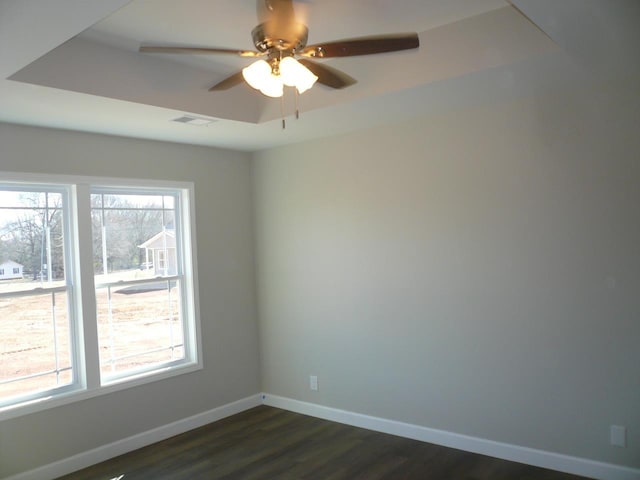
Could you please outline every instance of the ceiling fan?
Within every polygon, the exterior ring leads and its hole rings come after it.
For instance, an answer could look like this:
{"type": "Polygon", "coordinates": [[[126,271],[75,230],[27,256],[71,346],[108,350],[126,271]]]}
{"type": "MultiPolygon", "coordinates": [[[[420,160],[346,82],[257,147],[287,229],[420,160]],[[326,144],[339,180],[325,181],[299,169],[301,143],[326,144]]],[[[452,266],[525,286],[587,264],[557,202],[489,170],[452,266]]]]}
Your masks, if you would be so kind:
{"type": "Polygon", "coordinates": [[[260,59],[247,67],[212,86],[208,91],[217,91],[226,90],[239,84],[244,80],[252,87],[271,97],[282,97],[284,85],[295,87],[298,93],[302,93],[312,87],[316,81],[331,88],[341,89],[357,83],[354,78],[337,69],[309,59],[357,56],[391,52],[419,48],[419,38],[417,33],[389,34],[354,38],[311,45],[307,45],[308,35],[308,27],[296,19],[292,0],[257,0],[258,17],[265,20],[252,30],[252,36],[256,51],[223,48],[147,45],[140,46],[139,51],[150,53],[191,54],[228,54],[260,59]]]}

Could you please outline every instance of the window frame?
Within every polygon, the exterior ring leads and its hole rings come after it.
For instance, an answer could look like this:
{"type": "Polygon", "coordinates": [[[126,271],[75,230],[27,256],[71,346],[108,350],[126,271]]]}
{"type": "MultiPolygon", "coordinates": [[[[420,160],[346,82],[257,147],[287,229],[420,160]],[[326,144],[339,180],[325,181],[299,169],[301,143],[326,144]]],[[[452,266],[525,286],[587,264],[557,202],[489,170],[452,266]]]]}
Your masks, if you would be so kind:
{"type": "MultiPolygon", "coordinates": [[[[65,293],[67,297],[67,308],[69,335],[70,362],[72,374],[70,384],[50,388],[36,392],[27,393],[18,397],[19,401],[9,404],[4,402],[0,403],[0,419],[4,409],[12,409],[16,405],[27,404],[40,399],[59,395],[63,396],[77,389],[80,382],[78,369],[73,367],[79,363],[79,355],[78,345],[80,340],[78,336],[78,311],[75,307],[76,291],[77,286],[74,280],[77,276],[76,264],[72,255],[70,243],[65,241],[63,247],[63,262],[65,274],[63,286],[35,286],[34,288],[5,293],[1,296],[12,298],[50,295],[54,296],[58,293],[65,293]]],[[[72,189],[69,183],[54,182],[14,181],[6,179],[4,175],[0,185],[4,191],[29,192],[41,192],[56,193],[60,195],[62,200],[62,207],[61,212],[63,220],[62,234],[64,238],[72,238],[75,218],[72,212],[72,189]]]]}
{"type": "MultiPolygon", "coordinates": [[[[147,279],[127,281],[106,281],[95,285],[95,291],[104,288],[108,290],[113,287],[150,283],[158,280],[179,282],[181,291],[186,280],[186,258],[183,238],[185,229],[183,207],[185,203],[180,190],[173,188],[163,188],[117,187],[94,184],[90,186],[90,195],[98,194],[109,195],[155,195],[170,196],[174,198],[174,205],[172,209],[174,213],[174,228],[176,244],[176,263],[177,271],[173,274],[162,274],[147,279]]],[[[101,375],[101,385],[108,385],[127,381],[130,378],[146,374],[151,374],[161,368],[167,369],[174,368],[186,363],[194,356],[194,350],[192,344],[195,340],[188,321],[183,321],[182,330],[183,339],[184,359],[163,362],[163,367],[153,366],[143,367],[132,372],[126,371],[109,375],[101,375]]],[[[182,316],[188,318],[189,312],[188,298],[181,293],[179,301],[179,308],[182,316]]]]}
{"type": "Polygon", "coordinates": [[[71,283],[73,288],[68,289],[69,319],[72,339],[73,371],[74,382],[68,389],[58,390],[51,395],[36,394],[20,397],[22,401],[0,406],[0,421],[91,398],[193,372],[203,368],[197,266],[195,209],[195,194],[193,182],[83,176],[1,172],[3,186],[10,184],[34,186],[56,186],[66,188],[69,193],[66,207],[68,218],[65,224],[65,233],[71,240],[65,243],[65,285],[71,283]],[[180,212],[176,215],[181,223],[181,234],[176,236],[176,253],[180,255],[183,269],[181,303],[184,319],[184,344],[185,360],[164,365],[159,368],[141,371],[105,382],[100,376],[94,272],[93,265],[91,211],[91,194],[93,188],[110,189],[122,193],[126,190],[151,193],[161,190],[174,192],[178,201],[180,212]]]}

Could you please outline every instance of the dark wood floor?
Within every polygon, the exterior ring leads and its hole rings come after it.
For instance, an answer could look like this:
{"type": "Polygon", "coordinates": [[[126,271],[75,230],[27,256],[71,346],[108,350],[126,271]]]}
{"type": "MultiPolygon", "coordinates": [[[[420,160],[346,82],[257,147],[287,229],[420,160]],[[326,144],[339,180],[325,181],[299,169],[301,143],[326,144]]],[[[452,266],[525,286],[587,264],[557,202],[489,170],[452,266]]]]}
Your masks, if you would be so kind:
{"type": "Polygon", "coordinates": [[[365,430],[264,406],[260,406],[220,421],[121,456],[61,478],[65,480],[116,480],[122,475],[121,480],[159,480],[234,479],[243,480],[262,479],[375,480],[379,479],[462,480],[574,480],[584,478],[519,464],[407,439],[365,430]]]}

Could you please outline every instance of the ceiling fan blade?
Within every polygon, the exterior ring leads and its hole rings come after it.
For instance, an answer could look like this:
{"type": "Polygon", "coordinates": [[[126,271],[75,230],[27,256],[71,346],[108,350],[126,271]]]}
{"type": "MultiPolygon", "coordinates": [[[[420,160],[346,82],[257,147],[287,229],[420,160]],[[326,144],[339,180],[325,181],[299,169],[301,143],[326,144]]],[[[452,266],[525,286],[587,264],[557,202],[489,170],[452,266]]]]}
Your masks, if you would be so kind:
{"type": "Polygon", "coordinates": [[[343,89],[357,83],[355,79],[343,72],[327,65],[318,63],[305,59],[297,60],[318,77],[318,83],[337,89],[343,89]]]}
{"type": "Polygon", "coordinates": [[[243,82],[244,80],[243,76],[241,71],[228,77],[211,87],[208,91],[220,91],[229,89],[243,82]]]}
{"type": "Polygon", "coordinates": [[[419,47],[419,38],[417,33],[405,33],[401,34],[391,34],[356,38],[308,46],[297,54],[308,57],[316,57],[323,58],[356,56],[398,51],[417,48],[419,47]]]}
{"type": "Polygon", "coordinates": [[[257,51],[239,50],[217,48],[195,47],[163,46],[148,46],[144,45],[140,46],[139,51],[145,53],[152,53],[189,54],[229,54],[238,55],[244,57],[258,57],[266,54],[257,51]]]}

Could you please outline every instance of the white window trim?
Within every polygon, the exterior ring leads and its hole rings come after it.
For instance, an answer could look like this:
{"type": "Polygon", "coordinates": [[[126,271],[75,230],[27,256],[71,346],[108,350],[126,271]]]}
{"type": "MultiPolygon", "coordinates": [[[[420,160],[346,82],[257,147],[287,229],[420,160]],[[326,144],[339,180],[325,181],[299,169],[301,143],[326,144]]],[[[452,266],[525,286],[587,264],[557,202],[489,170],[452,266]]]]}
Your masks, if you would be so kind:
{"type": "Polygon", "coordinates": [[[70,268],[74,269],[75,278],[81,279],[75,287],[73,302],[76,309],[85,319],[76,326],[77,337],[74,354],[78,357],[74,374],[78,380],[74,390],[62,392],[53,396],[43,397],[5,406],[0,409],[0,421],[27,415],[48,409],[167,379],[203,369],[198,283],[194,183],[188,182],[142,179],[6,172],[0,172],[3,181],[11,182],[50,185],[55,184],[72,185],[68,208],[72,232],[78,243],[78,250],[66,252],[70,268]],[[185,343],[185,354],[192,358],[193,362],[142,372],[105,384],[100,385],[100,370],[97,346],[98,345],[94,275],[93,268],[92,235],[90,217],[90,188],[93,186],[141,190],[146,188],[150,190],[167,188],[181,191],[180,203],[183,212],[181,216],[183,244],[179,245],[184,253],[184,275],[185,291],[192,295],[185,303],[185,318],[192,318],[193,322],[187,322],[185,334],[192,340],[185,343]],[[91,293],[83,296],[82,291],[91,293]],[[82,218],[86,221],[75,221],[82,218]]]}

